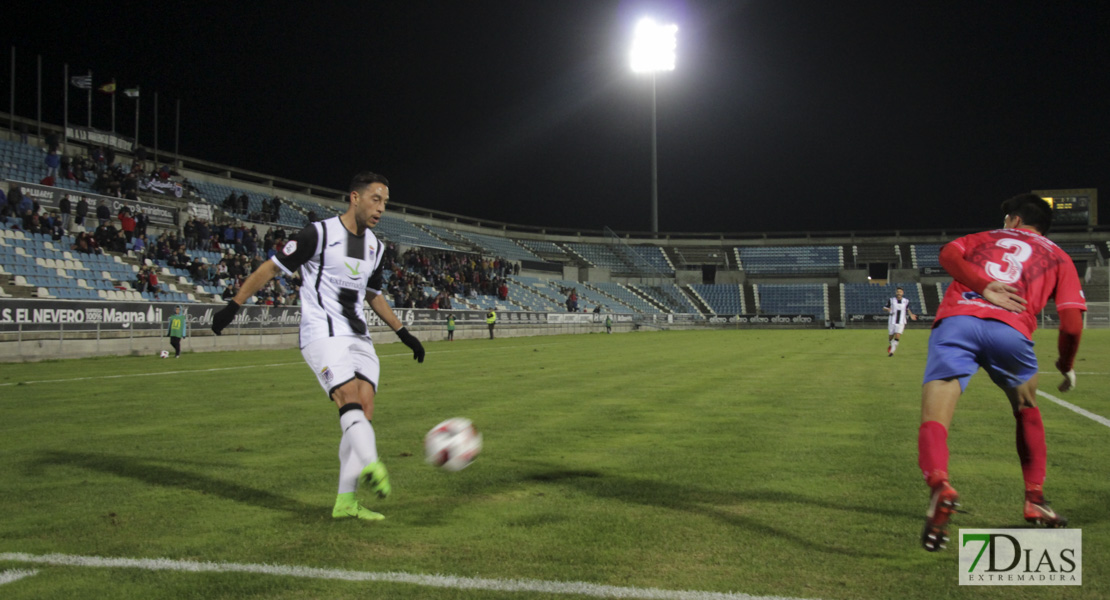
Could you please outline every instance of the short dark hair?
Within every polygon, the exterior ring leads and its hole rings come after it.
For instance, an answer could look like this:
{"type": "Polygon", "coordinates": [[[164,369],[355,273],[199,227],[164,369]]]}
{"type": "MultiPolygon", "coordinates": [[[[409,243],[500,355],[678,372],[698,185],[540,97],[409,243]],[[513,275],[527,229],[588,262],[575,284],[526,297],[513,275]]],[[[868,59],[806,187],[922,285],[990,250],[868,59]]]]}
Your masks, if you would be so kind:
{"type": "Polygon", "coordinates": [[[1021,217],[1024,224],[1035,228],[1043,235],[1048,233],[1051,227],[1053,217],[1052,208],[1046,200],[1032,193],[1026,193],[1017,195],[1004,201],[1001,206],[1006,215],[1021,217]]]}
{"type": "Polygon", "coordinates": [[[900,286],[898,286],[897,288],[896,286],[896,291],[899,290],[905,291],[904,290],[904,288],[900,286]]]}
{"type": "Polygon", "coordinates": [[[352,192],[363,189],[374,183],[380,183],[386,187],[390,186],[387,180],[384,176],[369,171],[365,171],[355,175],[352,179],[349,187],[348,192],[352,192]]]}

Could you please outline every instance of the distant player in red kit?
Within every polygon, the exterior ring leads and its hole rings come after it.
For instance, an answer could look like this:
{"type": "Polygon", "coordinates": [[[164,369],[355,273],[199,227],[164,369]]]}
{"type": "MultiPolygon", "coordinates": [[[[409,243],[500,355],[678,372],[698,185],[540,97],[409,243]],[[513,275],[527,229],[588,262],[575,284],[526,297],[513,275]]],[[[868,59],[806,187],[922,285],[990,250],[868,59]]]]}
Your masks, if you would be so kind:
{"type": "Polygon", "coordinates": [[[1052,212],[1047,202],[1034,194],[1022,194],[1003,202],[1004,228],[960,237],[941,248],[940,263],[954,279],[941,302],[930,338],[922,395],[922,422],[918,435],[919,465],[932,492],[921,542],[927,551],[937,551],[947,540],[947,523],[958,505],[959,495],[949,483],[947,435],[956,404],[971,377],[981,366],[1009,398],[1016,421],[1017,448],[1025,482],[1024,519],[1050,527],[1066,527],[1067,519],[1053,511],[1044,499],[1042,488],[1046,471],[1046,449],[1044,428],[1040,413],[1035,403],[1038,367],[1031,337],[1036,327],[1036,317],[1050,299],[1055,298],[1060,324],[1057,368],[1064,376],[1060,391],[1072,390],[1076,383],[1073,365],[1080,341],[1086,304],[1075,267],[1069,256],[1045,236],[1051,226],[1052,212]]]}

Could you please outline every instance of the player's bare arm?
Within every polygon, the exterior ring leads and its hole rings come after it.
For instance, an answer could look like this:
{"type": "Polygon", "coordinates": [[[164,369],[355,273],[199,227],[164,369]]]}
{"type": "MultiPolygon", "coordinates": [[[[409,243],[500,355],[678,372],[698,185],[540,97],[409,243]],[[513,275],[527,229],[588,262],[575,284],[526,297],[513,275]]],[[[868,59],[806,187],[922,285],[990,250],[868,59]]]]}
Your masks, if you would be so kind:
{"type": "Polygon", "coordinates": [[[270,281],[280,273],[280,267],[272,260],[267,260],[246,279],[233,299],[237,304],[242,305],[248,301],[270,281]]]}
{"type": "Polygon", "coordinates": [[[401,321],[395,314],[382,294],[372,294],[369,301],[370,306],[374,313],[396,333],[400,341],[414,351],[414,360],[422,363],[425,356],[425,351],[420,341],[406,329],[401,321]]]}
{"type": "Polygon", "coordinates": [[[395,314],[382,294],[369,293],[369,304],[374,313],[387,325],[394,331],[401,329],[404,325],[395,314]]]}
{"type": "Polygon", "coordinates": [[[280,268],[274,261],[270,260],[265,262],[246,279],[233,299],[229,300],[227,306],[219,311],[213,316],[212,331],[217,335],[221,335],[223,330],[232,322],[240,307],[252,297],[280,272],[280,268]]]}

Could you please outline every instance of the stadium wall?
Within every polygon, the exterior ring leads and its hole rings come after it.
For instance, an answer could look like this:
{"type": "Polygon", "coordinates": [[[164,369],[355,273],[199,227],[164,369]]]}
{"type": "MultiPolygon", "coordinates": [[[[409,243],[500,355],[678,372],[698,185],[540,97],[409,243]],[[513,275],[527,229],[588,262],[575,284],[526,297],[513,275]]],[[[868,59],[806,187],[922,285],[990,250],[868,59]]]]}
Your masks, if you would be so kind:
{"type": "MultiPolygon", "coordinates": [[[[159,333],[138,331],[134,335],[118,337],[96,336],[87,333],[56,331],[49,337],[36,336],[31,339],[20,339],[0,342],[0,362],[33,362],[47,360],[94,357],[99,356],[156,355],[163,350],[173,351],[168,340],[159,333]]],[[[273,349],[293,349],[298,347],[298,330],[293,327],[275,331],[230,333],[219,337],[206,332],[182,340],[182,352],[210,352],[273,349]]],[[[585,324],[543,325],[498,325],[495,330],[495,338],[506,338],[595,333],[602,333],[605,327],[591,323],[585,324]]],[[[471,325],[459,325],[455,333],[456,340],[489,338],[486,326],[471,325]]],[[[424,342],[446,340],[446,331],[441,328],[415,327],[410,330],[424,342]]],[[[376,345],[391,344],[399,341],[394,333],[383,327],[370,331],[376,345]]],[[[613,333],[627,333],[636,327],[631,323],[614,323],[613,333]]]]}

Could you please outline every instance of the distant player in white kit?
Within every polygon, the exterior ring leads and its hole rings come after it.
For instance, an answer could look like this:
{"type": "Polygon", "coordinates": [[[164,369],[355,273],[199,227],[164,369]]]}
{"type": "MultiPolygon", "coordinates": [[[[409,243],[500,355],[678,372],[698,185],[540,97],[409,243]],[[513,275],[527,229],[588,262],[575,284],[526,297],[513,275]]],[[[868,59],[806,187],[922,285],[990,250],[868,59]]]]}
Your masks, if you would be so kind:
{"type": "Polygon", "coordinates": [[[301,292],[300,346],[304,359],[338,409],[342,435],[339,447],[340,476],[333,518],[355,518],[372,521],[383,519],[383,515],[362,507],[354,497],[359,483],[364,483],[382,499],[392,491],[388,474],[377,453],[375,432],[371,423],[380,365],[363,314],[363,304],[369,290],[369,306],[414,353],[414,359],[423,362],[425,352],[420,341],[405,329],[382,295],[384,245],[370,230],[378,224],[389,200],[388,181],[380,175],[364,171],[354,177],[349,188],[349,208],[344,214],[307,225],[288,242],[280,252],[253,272],[227,306],[213,317],[212,330],[218,335],[231,323],[240,307],[279,273],[291,274],[299,269],[304,282],[301,292]]]}
{"type": "Polygon", "coordinates": [[[889,314],[888,323],[888,356],[892,357],[900,341],[901,335],[904,331],[908,318],[916,321],[917,317],[910,308],[909,300],[904,297],[904,291],[903,287],[897,287],[895,296],[889,299],[887,305],[882,309],[889,314]]]}

